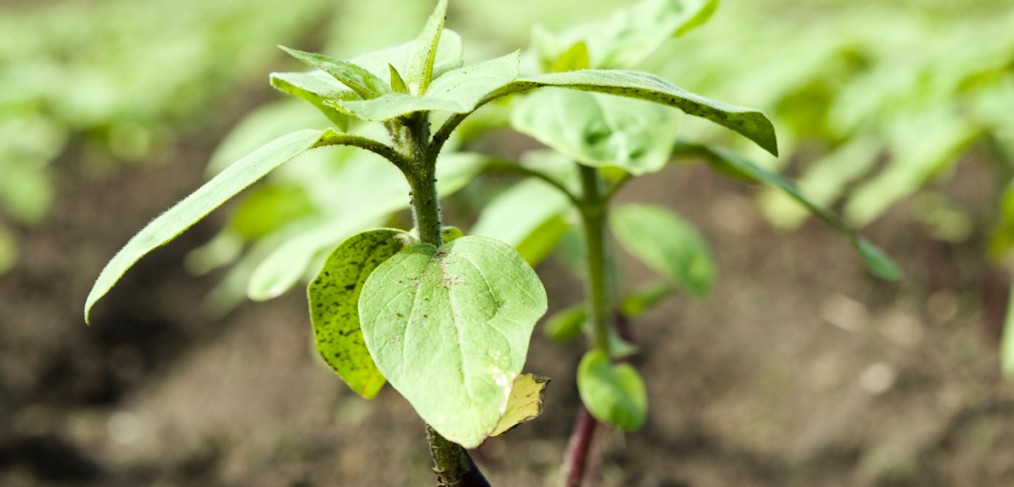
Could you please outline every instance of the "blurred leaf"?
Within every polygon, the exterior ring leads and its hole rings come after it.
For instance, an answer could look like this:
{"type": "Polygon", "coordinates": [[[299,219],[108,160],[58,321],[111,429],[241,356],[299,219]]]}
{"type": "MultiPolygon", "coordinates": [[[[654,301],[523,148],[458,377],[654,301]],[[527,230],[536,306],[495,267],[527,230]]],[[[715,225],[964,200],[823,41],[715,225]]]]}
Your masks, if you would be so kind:
{"type": "Polygon", "coordinates": [[[627,69],[637,66],[654,53],[670,38],[683,34],[704,23],[711,15],[717,6],[717,0],[643,0],[615,11],[611,17],[605,20],[580,24],[557,34],[552,34],[544,29],[537,29],[533,34],[533,45],[544,66],[548,66],[561,57],[563,52],[580,41],[587,44],[586,50],[590,54],[591,66],[596,68],[627,69]]]}
{"type": "Polygon", "coordinates": [[[519,424],[530,421],[542,414],[545,397],[545,390],[550,380],[549,378],[528,374],[521,374],[515,381],[509,396],[505,412],[489,436],[498,436],[512,429],[519,424]]]}
{"type": "Polygon", "coordinates": [[[543,332],[546,337],[556,341],[566,341],[576,337],[580,334],[587,319],[586,304],[582,302],[563,309],[550,316],[545,322],[543,326],[543,332]]]}
{"type": "Polygon", "coordinates": [[[475,448],[495,429],[507,405],[509,391],[525,360],[532,330],[546,308],[546,294],[536,274],[510,246],[486,237],[465,236],[438,248],[424,244],[409,246],[379,266],[368,279],[362,291],[359,307],[365,341],[378,367],[391,384],[412,404],[419,416],[444,437],[467,448],[475,448]]]}
{"type": "Polygon", "coordinates": [[[719,169],[719,172],[730,170],[748,176],[755,181],[771,185],[782,191],[805,207],[813,214],[846,236],[860,254],[869,270],[879,277],[886,280],[899,280],[902,275],[900,268],[886,254],[864,239],[854,230],[847,225],[835,214],[811,201],[789,182],[776,173],[762,168],[732,152],[721,149],[713,149],[702,145],[686,144],[677,144],[676,152],[683,155],[696,155],[704,158],[711,165],[730,169],[719,169]]]}
{"type": "Polygon", "coordinates": [[[692,226],[665,208],[638,204],[627,204],[614,209],[610,214],[610,225],[618,241],[633,255],[662,276],[685,287],[697,296],[704,296],[709,292],[714,281],[716,270],[705,242],[692,226]]]}
{"type": "Polygon", "coordinates": [[[1014,181],[1009,181],[1006,186],[1000,201],[998,220],[990,236],[988,244],[988,253],[991,258],[998,260],[1008,254],[1014,246],[1014,181]]]}
{"type": "Polygon", "coordinates": [[[915,191],[928,180],[958,162],[957,154],[971,143],[979,134],[978,130],[963,123],[954,114],[932,109],[930,113],[920,114],[898,121],[893,127],[890,144],[891,158],[888,166],[873,178],[857,187],[846,204],[844,212],[849,221],[857,225],[865,225],[880,215],[891,204],[915,191]]]}
{"type": "Polygon", "coordinates": [[[678,113],[664,106],[640,100],[569,90],[556,89],[536,92],[515,103],[511,118],[513,128],[534,138],[563,154],[583,164],[596,167],[617,166],[636,176],[657,171],[666,165],[671,149],[671,141],[675,140],[678,126],[678,113]]]}
{"type": "MultiPolygon", "coordinates": [[[[852,140],[808,165],[798,181],[798,188],[816,205],[827,207],[843,194],[847,186],[872,168],[883,148],[883,144],[874,137],[860,137],[852,140]]],[[[769,220],[777,226],[784,228],[797,228],[810,213],[806,208],[784,192],[771,188],[762,195],[761,206],[769,220]]]]}
{"type": "Polygon", "coordinates": [[[212,240],[193,250],[186,255],[183,266],[191,273],[195,275],[204,275],[210,272],[235,262],[243,253],[244,239],[233,231],[227,228],[220,231],[212,240]]]}
{"type": "Polygon", "coordinates": [[[244,239],[253,240],[274,231],[297,217],[304,216],[312,213],[313,209],[304,191],[300,187],[293,185],[265,185],[252,190],[232,212],[228,226],[233,231],[244,239]]]}
{"type": "Polygon", "coordinates": [[[206,173],[209,178],[222,170],[228,165],[273,139],[300,128],[324,130],[328,125],[327,121],[319,114],[308,109],[301,103],[290,98],[262,105],[247,115],[221,140],[210,158],[206,173]]]}
{"type": "Polygon", "coordinates": [[[485,205],[476,223],[470,230],[470,234],[490,237],[506,243],[517,249],[524,259],[532,265],[536,265],[545,258],[570,226],[561,215],[570,207],[569,201],[559,190],[538,179],[527,179],[511,186],[485,205]]]}
{"type": "Polygon", "coordinates": [[[1012,287],[1011,295],[1008,300],[1006,319],[1001,344],[1000,354],[1002,370],[1006,377],[1010,378],[1014,378],[1014,287],[1012,287]]]}
{"type": "Polygon", "coordinates": [[[592,415],[598,420],[617,427],[629,432],[638,430],[645,423],[647,411],[647,398],[643,380],[638,372],[630,364],[613,364],[602,351],[592,350],[585,354],[579,365],[577,377],[577,384],[582,401],[592,415]]]}
{"type": "Polygon", "coordinates": [[[317,348],[325,362],[358,394],[366,398],[373,398],[387,381],[377,368],[364,342],[359,316],[358,304],[363,285],[372,272],[381,264],[396,254],[405,246],[414,242],[404,230],[378,229],[357,234],[345,240],[332,251],[320,272],[307,288],[311,321],[317,348]]]}
{"type": "Polygon", "coordinates": [[[17,242],[8,229],[0,225],[0,275],[1,275],[12,269],[18,259],[18,251],[17,242]]]}
{"type": "Polygon", "coordinates": [[[645,285],[637,289],[633,292],[623,297],[619,306],[619,311],[625,316],[629,318],[635,318],[654,307],[667,297],[676,291],[675,287],[672,283],[666,282],[658,282],[645,285]]]}

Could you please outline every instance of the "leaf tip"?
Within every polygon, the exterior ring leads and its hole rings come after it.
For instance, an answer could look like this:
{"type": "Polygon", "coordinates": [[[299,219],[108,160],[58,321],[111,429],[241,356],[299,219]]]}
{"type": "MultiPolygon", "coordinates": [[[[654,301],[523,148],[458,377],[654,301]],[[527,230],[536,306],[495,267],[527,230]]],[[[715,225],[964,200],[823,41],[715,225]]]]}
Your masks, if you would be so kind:
{"type": "Polygon", "coordinates": [[[898,281],[903,277],[903,273],[901,269],[894,260],[881,249],[864,239],[861,238],[856,241],[856,247],[868,269],[879,278],[890,281],[898,281]]]}

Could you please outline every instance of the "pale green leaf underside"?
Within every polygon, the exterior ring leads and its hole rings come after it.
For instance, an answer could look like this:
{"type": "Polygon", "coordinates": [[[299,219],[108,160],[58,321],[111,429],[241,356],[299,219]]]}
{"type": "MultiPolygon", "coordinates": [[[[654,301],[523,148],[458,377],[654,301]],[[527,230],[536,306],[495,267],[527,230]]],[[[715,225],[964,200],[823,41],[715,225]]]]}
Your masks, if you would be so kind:
{"type": "Polygon", "coordinates": [[[647,414],[647,399],[645,385],[638,372],[630,364],[613,364],[603,351],[593,350],[585,355],[579,365],[577,379],[578,391],[585,406],[596,419],[618,427],[626,431],[635,431],[643,425],[647,414]]]}
{"type": "Polygon", "coordinates": [[[347,89],[332,77],[322,71],[318,70],[304,73],[273,73],[270,78],[271,85],[278,90],[305,100],[310,103],[320,111],[340,130],[345,131],[349,129],[349,117],[332,107],[325,104],[326,100],[351,99],[356,96],[352,91],[347,89]]]}
{"type": "Polygon", "coordinates": [[[634,175],[640,175],[660,170],[668,162],[672,141],[676,138],[679,118],[678,113],[664,106],[642,100],[560,89],[535,92],[514,105],[511,115],[511,124],[513,128],[536,139],[557,151],[583,164],[596,167],[609,166],[619,167],[634,175]]]}
{"type": "Polygon", "coordinates": [[[510,393],[505,413],[489,436],[498,436],[512,429],[519,424],[530,421],[541,415],[545,398],[545,389],[551,379],[526,373],[519,376],[515,381],[510,393]]]}
{"type": "Polygon", "coordinates": [[[333,250],[320,272],[308,287],[308,298],[315,341],[318,351],[324,360],[349,386],[352,390],[366,398],[373,398],[387,381],[377,368],[364,342],[359,318],[358,301],[363,285],[371,273],[382,263],[399,252],[411,239],[407,232],[391,229],[379,229],[361,233],[348,238],[333,250]]]}
{"type": "Polygon", "coordinates": [[[706,119],[737,132],[751,140],[772,154],[778,155],[777,142],[773,126],[763,113],[756,110],[732,105],[709,99],[685,90],[649,73],[619,70],[582,70],[560,73],[543,74],[518,80],[500,91],[515,92],[546,86],[553,86],[641,99],[677,108],[690,115],[706,119]]]}
{"type": "Polygon", "coordinates": [[[880,278],[887,280],[899,280],[903,273],[894,261],[877,247],[867,241],[848,225],[836,214],[813,202],[793,185],[778,174],[760,167],[734,153],[724,150],[709,148],[705,146],[692,144],[678,144],[675,152],[687,155],[696,155],[704,158],[720,172],[737,174],[755,181],[771,185],[780,190],[804,206],[813,214],[846,236],[859,253],[868,269],[880,278]]]}
{"type": "Polygon", "coordinates": [[[411,403],[421,417],[447,439],[466,447],[476,447],[493,431],[505,411],[511,387],[524,365],[531,333],[536,322],[546,310],[546,293],[531,267],[508,245],[485,237],[466,236],[446,244],[439,249],[423,244],[409,246],[379,266],[366,282],[358,304],[365,341],[378,367],[391,384],[411,403]]]}
{"type": "Polygon", "coordinates": [[[130,267],[146,254],[171,240],[229,199],[282,164],[314,147],[328,131],[304,130],[280,137],[233,164],[144,227],[110,260],[100,274],[88,296],[84,310],[85,321],[89,321],[89,313],[93,305],[108,292],[130,267]]]}
{"type": "Polygon", "coordinates": [[[706,295],[710,290],[715,278],[716,270],[706,243],[692,226],[666,208],[639,204],[628,204],[616,208],[610,215],[610,226],[618,240],[629,252],[662,276],[677,284],[683,285],[697,296],[706,295]]]}

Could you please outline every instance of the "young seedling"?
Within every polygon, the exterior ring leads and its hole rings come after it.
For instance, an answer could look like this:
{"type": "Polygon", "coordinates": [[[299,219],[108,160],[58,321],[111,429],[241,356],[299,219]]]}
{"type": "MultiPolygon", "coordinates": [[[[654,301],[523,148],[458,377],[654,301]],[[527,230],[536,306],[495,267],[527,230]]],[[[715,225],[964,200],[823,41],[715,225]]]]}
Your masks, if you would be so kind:
{"type": "MultiPolygon", "coordinates": [[[[301,130],[276,139],[234,163],[146,226],[121,249],[102,271],[85,303],[85,321],[94,304],[143,256],[171,240],[232,197],[273,170],[304,153],[324,147],[347,146],[379,154],[402,173],[410,189],[414,231],[374,228],[347,238],[334,249],[307,290],[316,345],[323,358],[354,391],[366,398],[373,397],[389,382],[425,420],[438,486],[484,485],[488,484],[464,451],[539,414],[545,380],[522,372],[533,327],[546,310],[546,293],[532,268],[512,246],[485,236],[463,235],[456,228],[443,226],[435,176],[442,150],[461,123],[483,105],[507,96],[543,88],[559,88],[639,99],[676,108],[738,132],[774,154],[777,150],[772,125],[760,112],[716,102],[686,91],[652,75],[635,71],[585,69],[521,76],[519,52],[463,67],[460,38],[444,27],[448,1],[441,0],[414,42],[344,61],[286,48],[286,52],[316,69],[306,73],[275,73],[270,80],[275,88],[310,102],[334,124],[327,130],[301,130]]],[[[589,270],[594,273],[590,314],[596,323],[610,319],[604,248],[603,233],[607,204],[618,185],[607,187],[600,169],[584,163],[580,166],[581,198],[570,192],[588,220],[589,270]]],[[[607,397],[591,408],[617,398],[638,397],[636,372],[613,364],[614,350],[606,337],[606,325],[596,324],[596,350],[582,362],[582,395],[607,397]]],[[[614,423],[633,429],[643,421],[643,400],[632,418],[614,423]]]]}
{"type": "MultiPolygon", "coordinates": [[[[632,432],[646,422],[647,402],[643,378],[626,359],[637,350],[620,326],[681,288],[698,297],[709,293],[716,272],[704,240],[691,225],[666,208],[640,204],[612,205],[613,198],[632,177],[656,173],[674,159],[704,159],[723,174],[776,187],[847,236],[876,276],[896,280],[900,274],[893,262],[842,222],[840,218],[812,202],[777,174],[767,171],[728,151],[697,144],[677,143],[678,113],[661,106],[636,100],[571,91],[545,90],[515,101],[511,107],[511,127],[554,149],[523,154],[521,166],[500,161],[491,167],[532,177],[506,191],[486,208],[472,232],[501,238],[513,244],[532,264],[540,261],[568,232],[572,221],[580,228],[578,270],[586,289],[585,302],[557,313],[546,324],[547,335],[563,341],[585,331],[591,346],[577,368],[577,385],[583,405],[567,453],[565,476],[567,486],[581,486],[587,465],[597,463],[588,459],[598,421],[632,432]],[[609,233],[627,250],[659,275],[661,280],[618,299],[618,276],[609,233]],[[504,229],[504,221],[517,224],[504,229]]],[[[663,2],[648,0],[619,11],[608,21],[574,27],[560,35],[537,30],[539,65],[546,71],[625,67],[640,62],[670,36],[677,36],[704,22],[718,2],[663,2]]],[[[702,117],[721,124],[723,118],[704,113],[702,117]]],[[[763,147],[777,156],[773,146],[763,147]]]]}

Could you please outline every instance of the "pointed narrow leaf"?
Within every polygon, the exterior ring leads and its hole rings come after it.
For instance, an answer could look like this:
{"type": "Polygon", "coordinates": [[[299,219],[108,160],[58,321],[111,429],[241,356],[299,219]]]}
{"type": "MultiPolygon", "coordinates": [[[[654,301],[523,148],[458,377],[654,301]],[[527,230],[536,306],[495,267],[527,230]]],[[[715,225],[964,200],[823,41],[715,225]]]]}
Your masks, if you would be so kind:
{"type": "Polygon", "coordinates": [[[644,383],[638,372],[630,364],[613,364],[603,351],[594,350],[587,353],[580,362],[577,377],[578,391],[585,406],[596,419],[628,431],[636,431],[644,424],[647,412],[647,398],[644,383]]]}
{"type": "Polygon", "coordinates": [[[364,99],[371,99],[390,92],[391,88],[381,79],[366,69],[347,61],[338,60],[321,54],[307,52],[289,48],[282,46],[278,46],[291,56],[304,63],[324,71],[346,86],[364,99]]]}
{"type": "Polygon", "coordinates": [[[517,78],[519,71],[519,53],[515,52],[502,57],[448,71],[432,82],[424,96],[415,96],[397,93],[393,93],[371,100],[337,101],[333,103],[336,107],[349,112],[364,120],[383,121],[418,111],[444,111],[454,113],[467,113],[473,110],[491,93],[501,88],[517,78]]]}
{"type": "Polygon", "coordinates": [[[512,429],[522,423],[530,421],[542,414],[545,397],[545,390],[551,379],[531,374],[521,374],[515,381],[510,393],[505,413],[489,436],[498,436],[512,429]]]}
{"type": "Polygon", "coordinates": [[[313,148],[330,131],[304,130],[278,138],[251,154],[241,159],[226,169],[151,222],[133,237],[110,261],[101,272],[87,298],[84,310],[85,321],[89,322],[89,312],[93,305],[108,292],[130,267],[148,253],[171,240],[229,199],[280,165],[313,148]]]}
{"type": "Polygon", "coordinates": [[[409,62],[407,76],[409,85],[415,87],[415,92],[419,97],[425,94],[433,77],[434,62],[447,14],[448,0],[439,0],[435,9],[428,19],[415,43],[414,50],[409,62]]]}
{"type": "Polygon", "coordinates": [[[628,204],[616,208],[610,215],[610,226],[618,241],[633,255],[662,276],[676,283],[684,286],[697,296],[706,295],[710,290],[714,281],[716,270],[705,242],[692,226],[666,208],[639,204],[628,204]]]}
{"type": "Polygon", "coordinates": [[[379,229],[361,233],[347,239],[333,250],[320,272],[308,287],[308,301],[316,346],[324,361],[357,393],[366,398],[373,398],[387,381],[374,363],[364,342],[359,318],[358,301],[364,283],[377,266],[396,254],[406,245],[412,242],[412,238],[405,231],[389,229],[379,229]]]}
{"type": "Polygon", "coordinates": [[[367,347],[383,375],[413,406],[419,415],[444,437],[467,448],[478,446],[495,428],[505,411],[511,387],[524,365],[530,337],[536,322],[546,310],[546,293],[531,267],[508,245],[485,237],[465,236],[446,244],[439,249],[423,244],[409,246],[377,268],[365,283],[359,304],[362,328],[367,347]]]}
{"type": "Polygon", "coordinates": [[[353,99],[356,95],[322,71],[314,71],[305,73],[271,73],[270,82],[273,87],[280,91],[297,97],[309,102],[326,116],[340,131],[347,131],[349,127],[349,116],[333,107],[325,104],[325,100],[353,99]]]}
{"type": "Polygon", "coordinates": [[[394,93],[405,94],[410,94],[410,90],[398,71],[392,64],[388,64],[389,69],[390,81],[391,87],[394,93]]]}
{"type": "Polygon", "coordinates": [[[812,201],[804,195],[791,183],[776,173],[762,168],[730,151],[710,148],[702,145],[679,143],[675,148],[676,154],[702,157],[720,172],[731,171],[748,177],[754,181],[768,184],[780,190],[804,206],[814,215],[846,236],[859,253],[868,269],[879,277],[888,280],[899,280],[902,276],[902,272],[895,262],[881,250],[864,239],[837,215],[812,201]]]}

